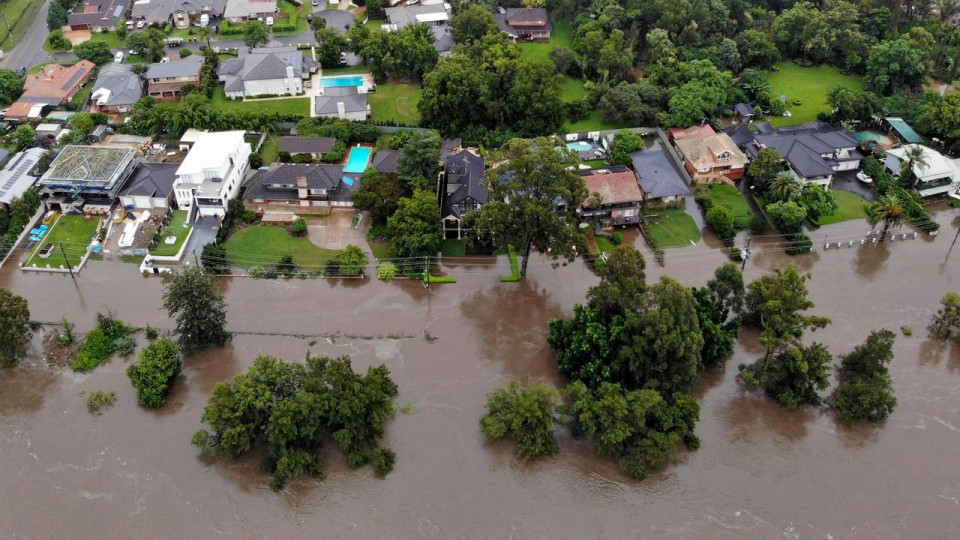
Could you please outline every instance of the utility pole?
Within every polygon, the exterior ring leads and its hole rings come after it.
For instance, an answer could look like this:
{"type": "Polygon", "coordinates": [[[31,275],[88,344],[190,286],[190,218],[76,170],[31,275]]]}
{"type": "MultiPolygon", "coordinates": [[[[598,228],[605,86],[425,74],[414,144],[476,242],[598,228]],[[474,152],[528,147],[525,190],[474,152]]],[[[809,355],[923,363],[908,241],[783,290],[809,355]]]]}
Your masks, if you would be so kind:
{"type": "Polygon", "coordinates": [[[195,256],[195,261],[197,266],[201,266],[200,261],[197,255],[196,249],[194,249],[193,252],[194,258],[195,256]]]}
{"type": "Polygon", "coordinates": [[[750,248],[752,240],[752,236],[748,237],[745,249],[741,253],[742,263],[741,268],[742,272],[745,268],[746,263],[750,256],[751,252],[750,248]]]}
{"type": "Polygon", "coordinates": [[[61,241],[61,242],[58,243],[62,254],[66,263],[72,279],[75,281],[75,276],[73,272],[72,271],[72,267],[70,262],[66,254],[61,241]]]}

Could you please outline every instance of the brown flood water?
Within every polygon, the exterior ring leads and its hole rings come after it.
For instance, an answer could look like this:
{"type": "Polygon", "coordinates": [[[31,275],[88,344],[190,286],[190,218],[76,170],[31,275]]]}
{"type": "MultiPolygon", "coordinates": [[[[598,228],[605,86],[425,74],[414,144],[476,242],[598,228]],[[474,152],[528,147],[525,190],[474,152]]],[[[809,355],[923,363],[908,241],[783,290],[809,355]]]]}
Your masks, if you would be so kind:
{"type": "MultiPolygon", "coordinates": [[[[559,457],[521,463],[512,444],[486,444],[477,428],[487,392],[516,376],[562,384],[544,338],[548,318],[568,315],[597,279],[579,262],[555,270],[543,259],[532,260],[527,281],[503,285],[495,278],[508,272],[505,261],[464,260],[445,269],[461,282],[426,290],[417,283],[307,280],[269,281],[242,279],[224,280],[231,330],[317,336],[238,335],[229,347],[189,357],[169,402],[158,412],[139,408],[123,371],[130,360],[116,359],[85,376],[46,366],[36,337],[29,360],[19,368],[0,372],[0,538],[75,539],[180,538],[468,539],[789,538],[958,538],[960,527],[960,346],[930,341],[925,326],[944,292],[960,290],[960,248],[944,259],[954,234],[944,210],[937,218],[945,226],[939,237],[787,257],[777,251],[776,239],[758,239],[745,275],[749,280],[790,261],[815,274],[811,287],[816,313],[832,317],[834,324],[812,336],[829,345],[834,355],[847,352],[871,330],[884,327],[898,332],[892,374],[900,407],[885,424],[847,428],[815,408],[783,411],[759,394],[746,392],[736,383],[736,366],[760,354],[754,335],[745,333],[726,369],[705,373],[695,393],[702,405],[701,450],[685,453],[643,482],[632,481],[564,432],[559,457]],[[212,385],[246,369],[260,353],[298,360],[309,349],[315,353],[352,356],[358,368],[385,362],[400,387],[399,402],[415,401],[420,412],[398,416],[388,425],[387,442],[398,454],[395,471],[382,481],[367,468],[352,472],[331,445],[326,482],[292,481],[284,493],[271,493],[253,457],[239,461],[203,459],[189,443],[212,385]],[[119,401],[97,418],[86,412],[80,391],[115,390],[119,401]],[[913,337],[898,335],[902,324],[913,327],[913,337]]],[[[69,277],[27,274],[10,265],[0,270],[0,284],[28,298],[34,320],[56,321],[65,314],[83,331],[92,327],[95,312],[108,310],[131,324],[170,327],[159,304],[160,280],[140,277],[132,265],[94,262],[82,271],[75,286],[69,277]]],[[[717,249],[704,245],[667,252],[667,267],[650,267],[650,281],[665,272],[690,285],[702,285],[724,257],[717,249]]],[[[816,232],[813,240],[854,238],[866,227],[847,222],[816,232]]]]}

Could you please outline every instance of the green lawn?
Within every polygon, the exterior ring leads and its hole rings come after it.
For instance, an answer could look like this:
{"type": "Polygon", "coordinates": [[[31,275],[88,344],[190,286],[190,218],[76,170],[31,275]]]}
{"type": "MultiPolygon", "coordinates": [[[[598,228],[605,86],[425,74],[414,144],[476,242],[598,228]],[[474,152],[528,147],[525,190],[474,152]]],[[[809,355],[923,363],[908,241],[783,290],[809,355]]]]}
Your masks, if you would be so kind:
{"type": "Polygon", "coordinates": [[[264,142],[259,151],[259,153],[263,161],[264,165],[267,165],[274,162],[278,159],[279,154],[280,136],[271,133],[264,142]]]}
{"type": "MultiPolygon", "coordinates": [[[[5,24],[0,26],[0,49],[9,51],[20,41],[35,18],[45,0],[9,0],[0,4],[0,14],[5,24]]],[[[16,69],[20,66],[5,66],[10,69],[16,69]]]]}
{"type": "Polygon", "coordinates": [[[383,20],[373,19],[369,19],[363,24],[372,32],[381,32],[382,30],[381,26],[387,22],[383,20]]]}
{"type": "Polygon", "coordinates": [[[701,237],[701,232],[692,218],[681,209],[652,211],[647,217],[648,222],[647,233],[651,235],[660,248],[688,246],[699,241],[701,237]]]}
{"type": "Polygon", "coordinates": [[[553,65],[553,61],[549,58],[549,51],[556,47],[563,47],[572,48],[574,36],[572,24],[568,21],[564,20],[558,20],[552,19],[553,24],[550,41],[546,43],[538,43],[522,42],[518,43],[522,59],[545,64],[553,65]]]}
{"type": "Polygon", "coordinates": [[[296,264],[318,270],[331,258],[337,254],[338,250],[322,249],[312,244],[307,237],[294,237],[289,235],[286,230],[278,226],[262,225],[253,225],[237,232],[230,237],[224,245],[227,255],[227,261],[232,265],[245,268],[257,265],[268,266],[274,264],[285,255],[291,255],[296,264]]]}
{"type": "Polygon", "coordinates": [[[603,113],[599,110],[595,110],[579,121],[573,124],[567,123],[564,126],[564,132],[567,133],[597,131],[612,130],[629,127],[617,122],[607,122],[603,120],[603,113]]]}
{"type": "MultiPolygon", "coordinates": [[[[277,7],[283,12],[290,13],[290,20],[295,21],[296,29],[292,31],[282,32],[273,32],[273,36],[288,36],[300,34],[308,30],[308,25],[304,14],[313,12],[311,5],[305,5],[303,18],[296,13],[298,7],[289,2],[282,0],[277,0],[277,7]]],[[[276,22],[279,23],[284,19],[277,19],[276,22]]]]}
{"type": "Polygon", "coordinates": [[[583,87],[586,81],[566,76],[560,84],[560,89],[561,97],[564,102],[571,102],[586,97],[587,93],[586,89],[583,87]]]}
{"type": "Polygon", "coordinates": [[[89,41],[94,42],[105,42],[112,49],[119,49],[124,48],[124,40],[117,36],[115,32],[109,32],[105,33],[94,33],[89,41]]]}
{"type": "Polygon", "coordinates": [[[380,243],[368,240],[368,244],[372,253],[373,253],[374,257],[382,261],[383,260],[392,258],[391,247],[392,249],[392,243],[390,240],[380,243]]]}
{"type": "Polygon", "coordinates": [[[771,123],[775,126],[799,124],[816,120],[817,113],[822,112],[828,113],[832,110],[826,102],[826,94],[836,86],[842,84],[854,89],[864,89],[863,78],[853,75],[845,75],[837,68],[827,65],[805,68],[788,61],[778,63],[779,71],[767,71],[767,78],[774,96],[786,95],[788,110],[792,113],[792,117],[769,117],[771,123]],[[802,104],[798,106],[791,103],[795,100],[800,100],[802,104]]]}
{"type": "Polygon", "coordinates": [[[190,226],[184,226],[188,216],[188,212],[183,210],[173,212],[173,216],[169,224],[161,230],[159,245],[150,253],[156,256],[172,256],[177,254],[183,245],[190,231],[190,226]],[[176,236],[177,240],[174,244],[165,244],[164,239],[169,236],[176,236]]]}
{"type": "Polygon", "coordinates": [[[854,193],[836,189],[830,191],[838,205],[838,210],[833,214],[829,216],[821,216],[820,223],[821,226],[851,220],[868,218],[864,205],[869,202],[854,193]]]}
{"type": "Polygon", "coordinates": [[[38,242],[26,265],[30,266],[58,268],[62,265],[65,266],[64,257],[59,248],[61,242],[71,267],[76,267],[86,253],[89,242],[96,231],[98,219],[87,219],[83,216],[61,215],[42,241],[38,242]],[[35,253],[51,243],[57,247],[53,254],[45,259],[40,257],[35,253]]]}
{"type": "Polygon", "coordinates": [[[465,240],[445,239],[441,246],[441,252],[443,255],[454,256],[465,256],[465,240]]]}
{"type": "Polygon", "coordinates": [[[231,101],[226,99],[223,87],[219,86],[214,89],[213,97],[211,101],[214,106],[224,111],[243,111],[266,112],[275,112],[283,114],[293,114],[308,117],[309,113],[310,100],[309,97],[251,101],[231,101]]]}
{"type": "Polygon", "coordinates": [[[747,200],[736,187],[731,186],[724,184],[711,184],[697,190],[697,196],[708,199],[715,205],[724,207],[734,215],[736,225],[739,230],[748,229],[752,223],[753,217],[753,213],[747,200]]]}
{"type": "Polygon", "coordinates": [[[412,125],[419,125],[420,115],[417,108],[421,95],[420,88],[414,84],[387,84],[377,86],[377,92],[367,94],[371,109],[373,122],[381,122],[390,120],[402,122],[412,125]]]}
{"type": "Polygon", "coordinates": [[[78,111],[82,110],[88,99],[92,90],[94,83],[91,81],[86,84],[71,100],[71,104],[72,104],[76,107],[78,111]]]}
{"type": "Polygon", "coordinates": [[[616,247],[607,235],[595,235],[595,242],[598,250],[602,253],[612,252],[616,247]]]}
{"type": "Polygon", "coordinates": [[[50,44],[49,35],[44,41],[41,47],[43,51],[51,53],[55,53],[66,52],[72,49],[60,49],[56,49],[50,44]]]}

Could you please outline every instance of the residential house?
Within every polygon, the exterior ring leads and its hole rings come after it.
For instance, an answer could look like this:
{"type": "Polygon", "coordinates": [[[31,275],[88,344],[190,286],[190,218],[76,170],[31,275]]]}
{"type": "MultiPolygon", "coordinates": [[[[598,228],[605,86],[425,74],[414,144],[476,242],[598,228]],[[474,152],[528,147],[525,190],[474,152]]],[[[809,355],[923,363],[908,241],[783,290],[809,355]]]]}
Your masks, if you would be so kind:
{"type": "Polygon", "coordinates": [[[707,137],[687,137],[676,140],[674,144],[684,159],[684,167],[694,182],[703,183],[723,182],[725,180],[735,180],[743,177],[746,167],[749,162],[745,154],[741,151],[730,137],[724,133],[715,133],[707,137]]]}
{"type": "Polygon", "coordinates": [[[907,154],[908,150],[915,148],[921,148],[923,153],[923,166],[916,160],[912,165],[912,170],[915,180],[914,186],[922,197],[926,197],[950,192],[956,188],[960,188],[960,169],[955,161],[944,156],[936,150],[917,144],[909,144],[898,148],[888,150],[884,165],[894,176],[899,177],[904,167],[904,163],[909,161],[907,154]]]}
{"type": "Polygon", "coordinates": [[[332,208],[342,207],[347,208],[352,207],[352,193],[361,184],[356,178],[344,176],[343,165],[275,164],[268,170],[260,170],[247,184],[244,196],[246,208],[262,215],[266,214],[297,215],[325,214],[332,208]]]}
{"type": "Polygon", "coordinates": [[[430,31],[434,38],[433,46],[438,53],[440,57],[448,57],[452,55],[452,50],[455,43],[452,33],[451,27],[447,25],[440,26],[431,26],[430,31]]]}
{"type": "Polygon", "coordinates": [[[135,167],[136,149],[121,147],[67,145],[61,151],[37,183],[41,188],[41,194],[48,196],[46,203],[48,208],[64,211],[70,210],[98,214],[106,213],[112,205],[119,191],[135,167]]]}
{"type": "Polygon", "coordinates": [[[263,20],[269,16],[274,16],[278,11],[276,0],[226,0],[226,6],[223,11],[223,18],[231,23],[242,23],[248,20],[263,20]]]}
{"type": "Polygon", "coordinates": [[[256,48],[242,57],[229,59],[220,62],[218,69],[219,80],[223,82],[226,96],[231,98],[250,97],[264,95],[295,95],[303,93],[303,81],[310,78],[311,73],[316,73],[317,64],[312,57],[303,55],[295,46],[284,46],[277,42],[271,42],[265,47],[256,48]]]}
{"type": "Polygon", "coordinates": [[[200,72],[203,61],[202,55],[192,55],[186,58],[167,62],[155,63],[150,64],[146,73],[148,95],[158,101],[179,100],[181,89],[185,85],[199,86],[200,72]]]}
{"type": "Polygon", "coordinates": [[[132,72],[131,65],[120,63],[111,63],[101,67],[90,96],[91,112],[101,112],[109,114],[118,114],[132,112],[133,106],[142,96],[143,92],[142,82],[138,76],[132,72]]]}
{"type": "Polygon", "coordinates": [[[776,128],[764,128],[762,132],[753,134],[753,142],[745,147],[746,153],[751,159],[755,159],[762,148],[771,148],[779,152],[788,171],[792,173],[797,180],[803,183],[815,183],[829,189],[834,174],[838,172],[856,170],[859,166],[862,156],[857,150],[859,142],[847,129],[835,128],[824,122],[811,122],[806,124],[776,128]]]}
{"type": "Polygon", "coordinates": [[[14,199],[21,197],[25,191],[35,184],[36,178],[30,174],[46,150],[42,148],[30,148],[14,155],[0,173],[0,210],[6,210],[14,199]]]}
{"type": "Polygon", "coordinates": [[[367,95],[359,92],[357,86],[346,86],[342,87],[328,87],[323,89],[323,95],[314,97],[314,117],[326,117],[360,121],[368,119],[371,114],[370,108],[367,102],[367,95]]]}
{"type": "Polygon", "coordinates": [[[244,138],[245,131],[207,132],[199,137],[177,170],[174,185],[175,196],[178,207],[191,211],[191,217],[225,216],[228,200],[238,195],[248,164],[251,148],[244,138]]]}
{"type": "Polygon", "coordinates": [[[88,60],[82,60],[71,66],[67,66],[56,64],[50,64],[42,67],[40,72],[27,75],[24,84],[24,90],[19,99],[10,106],[4,117],[9,120],[24,121],[41,117],[44,108],[60,105],[72,99],[81,89],[84,84],[91,78],[96,66],[88,60]]]}
{"type": "Polygon", "coordinates": [[[656,148],[634,152],[630,154],[634,171],[641,190],[643,201],[668,203],[682,200],[692,193],[687,181],[664,150],[660,148],[656,148]]]}
{"type": "Polygon", "coordinates": [[[281,138],[279,150],[287,152],[293,157],[300,155],[308,155],[313,160],[318,161],[322,159],[323,155],[331,151],[337,142],[335,138],[331,137],[298,137],[286,136],[281,138]]]}
{"type": "Polygon", "coordinates": [[[147,24],[164,25],[169,21],[178,28],[186,28],[192,23],[199,23],[203,14],[207,15],[209,19],[218,19],[222,16],[226,0],[135,0],[131,12],[131,19],[138,21],[143,21],[147,24]]]}
{"type": "Polygon", "coordinates": [[[504,8],[500,7],[492,14],[502,32],[507,34],[511,40],[522,39],[530,40],[537,39],[550,40],[552,26],[546,8],[504,8]]]}
{"type": "Polygon", "coordinates": [[[120,204],[127,209],[137,209],[146,210],[158,208],[169,208],[174,200],[174,184],[179,163],[163,163],[141,162],[134,170],[128,180],[118,193],[120,204]]]}
{"type": "Polygon", "coordinates": [[[450,5],[440,4],[432,4],[430,5],[410,5],[399,7],[390,7],[385,9],[386,16],[390,24],[382,25],[384,30],[389,31],[393,31],[398,30],[410,25],[419,24],[426,24],[432,26],[446,26],[452,17],[450,5]]]}
{"type": "Polygon", "coordinates": [[[677,127],[666,130],[666,134],[670,142],[675,142],[683,139],[692,138],[706,138],[717,134],[710,124],[702,124],[688,127],[677,127]]]}
{"type": "Polygon", "coordinates": [[[751,123],[758,115],[755,107],[755,103],[737,103],[734,108],[734,115],[736,120],[741,123],[751,123]]]}
{"type": "Polygon", "coordinates": [[[388,174],[395,174],[398,168],[399,162],[403,155],[403,152],[395,150],[378,150],[372,160],[370,166],[381,173],[388,174]]]}
{"type": "Polygon", "coordinates": [[[461,239],[463,234],[461,223],[463,216],[469,212],[478,209],[487,202],[487,189],[484,180],[485,165],[483,158],[467,150],[462,151],[445,159],[444,169],[439,177],[438,186],[438,200],[441,210],[441,218],[443,230],[445,235],[456,233],[456,238],[461,239]]]}
{"type": "Polygon", "coordinates": [[[609,220],[614,226],[635,224],[639,223],[640,205],[643,200],[643,195],[634,172],[623,166],[601,169],[591,169],[579,172],[588,192],[587,200],[580,206],[579,213],[581,218],[587,221],[609,220]]]}
{"type": "Polygon", "coordinates": [[[449,157],[463,150],[462,142],[462,138],[455,138],[451,139],[441,139],[440,158],[441,165],[449,157]]]}
{"type": "Polygon", "coordinates": [[[96,33],[113,31],[117,23],[123,19],[131,0],[85,0],[82,5],[74,9],[72,14],[68,18],[65,30],[89,30],[96,33]]]}

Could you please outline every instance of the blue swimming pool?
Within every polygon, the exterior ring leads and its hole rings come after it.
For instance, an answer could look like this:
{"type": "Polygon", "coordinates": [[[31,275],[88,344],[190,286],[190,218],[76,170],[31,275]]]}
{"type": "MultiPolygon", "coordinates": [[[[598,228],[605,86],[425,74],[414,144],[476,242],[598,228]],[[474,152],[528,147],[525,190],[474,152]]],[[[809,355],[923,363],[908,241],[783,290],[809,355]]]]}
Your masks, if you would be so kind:
{"type": "Polygon", "coordinates": [[[342,180],[345,184],[349,186],[353,186],[354,184],[354,179],[346,176],[342,178],[342,180]]]}
{"type": "Polygon", "coordinates": [[[321,78],[321,87],[331,87],[361,86],[364,84],[362,76],[342,76],[340,77],[325,77],[321,78]]]}
{"type": "Polygon", "coordinates": [[[567,143],[566,145],[568,149],[579,152],[583,151],[587,151],[592,148],[592,144],[587,141],[579,141],[575,142],[567,143]]]}
{"type": "Polygon", "coordinates": [[[343,170],[344,173],[363,173],[367,166],[373,149],[369,147],[355,147],[350,150],[347,162],[343,170]]]}

